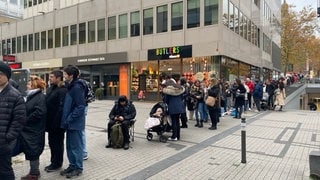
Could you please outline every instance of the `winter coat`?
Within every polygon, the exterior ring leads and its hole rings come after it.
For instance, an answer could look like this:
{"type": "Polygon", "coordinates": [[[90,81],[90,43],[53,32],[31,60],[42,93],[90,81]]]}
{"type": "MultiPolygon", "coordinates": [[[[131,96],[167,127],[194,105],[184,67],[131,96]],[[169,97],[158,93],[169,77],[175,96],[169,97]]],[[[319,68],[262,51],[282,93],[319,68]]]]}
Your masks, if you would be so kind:
{"type": "Polygon", "coordinates": [[[85,94],[85,90],[82,84],[78,79],[74,79],[67,87],[68,91],[65,97],[63,112],[61,122],[61,128],[68,130],[84,130],[85,128],[85,111],[86,105],[85,94]]]}
{"type": "Polygon", "coordinates": [[[235,101],[235,105],[236,107],[240,107],[244,105],[245,101],[245,96],[246,90],[243,84],[241,84],[237,86],[234,90],[236,92],[235,95],[236,93],[235,101]],[[240,96],[236,94],[243,94],[243,96],[240,95],[240,96]]]}
{"type": "Polygon", "coordinates": [[[61,87],[56,86],[58,85],[53,85],[47,90],[46,97],[47,114],[46,125],[46,131],[48,131],[60,128],[64,102],[65,96],[67,92],[67,88],[63,86],[61,87]]]}
{"type": "Polygon", "coordinates": [[[19,91],[10,85],[7,85],[0,93],[0,149],[5,148],[5,146],[7,146],[17,138],[23,128],[24,125],[26,120],[26,107],[25,102],[22,96],[19,91]]]}
{"type": "Polygon", "coordinates": [[[25,155],[27,160],[34,160],[39,158],[43,151],[45,143],[45,131],[46,113],[47,111],[46,106],[45,95],[38,89],[27,95],[26,102],[27,116],[27,120],[19,138],[21,144],[21,148],[25,155]]]}
{"type": "Polygon", "coordinates": [[[261,100],[263,96],[263,88],[262,83],[257,83],[254,87],[253,94],[253,98],[256,99],[260,99],[261,100]]]}
{"type": "MultiPolygon", "coordinates": [[[[213,86],[208,90],[208,96],[211,96],[216,98],[215,104],[214,106],[215,108],[219,108],[220,106],[219,100],[220,96],[219,98],[220,88],[218,84],[213,86]]],[[[208,108],[211,108],[209,105],[208,108]]]]}
{"type": "Polygon", "coordinates": [[[274,105],[283,106],[285,105],[285,100],[286,96],[285,89],[284,87],[281,91],[279,88],[277,88],[274,93],[275,93],[275,100],[274,105]]]}
{"type": "Polygon", "coordinates": [[[177,114],[186,113],[186,109],[184,105],[184,101],[183,96],[182,94],[177,96],[174,96],[165,94],[164,97],[164,102],[167,103],[168,107],[168,114],[170,115],[177,114]]]}
{"type": "Polygon", "coordinates": [[[115,104],[111,110],[109,114],[109,119],[110,119],[114,120],[116,116],[122,116],[124,119],[124,121],[129,121],[134,119],[136,115],[136,111],[135,107],[133,103],[129,101],[126,101],[126,104],[123,106],[121,105],[117,102],[115,102],[115,104]]]}

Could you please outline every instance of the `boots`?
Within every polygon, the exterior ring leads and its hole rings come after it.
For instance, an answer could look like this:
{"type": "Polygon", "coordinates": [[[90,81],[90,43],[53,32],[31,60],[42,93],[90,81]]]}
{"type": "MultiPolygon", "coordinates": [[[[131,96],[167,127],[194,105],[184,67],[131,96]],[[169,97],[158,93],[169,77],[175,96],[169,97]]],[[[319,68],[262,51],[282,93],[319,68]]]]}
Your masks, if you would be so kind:
{"type": "Polygon", "coordinates": [[[195,127],[199,127],[199,124],[200,126],[198,119],[195,125],[195,127]]]}
{"type": "Polygon", "coordinates": [[[198,124],[198,128],[202,128],[203,126],[203,120],[201,120],[199,126],[198,124]]]}

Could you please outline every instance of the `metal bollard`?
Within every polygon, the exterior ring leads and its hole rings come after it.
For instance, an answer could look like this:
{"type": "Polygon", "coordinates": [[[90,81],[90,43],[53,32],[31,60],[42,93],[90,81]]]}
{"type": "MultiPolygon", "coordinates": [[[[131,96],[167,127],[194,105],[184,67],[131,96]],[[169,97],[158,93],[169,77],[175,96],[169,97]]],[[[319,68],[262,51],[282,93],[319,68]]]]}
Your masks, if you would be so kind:
{"type": "Polygon", "coordinates": [[[246,119],[247,118],[243,117],[241,119],[241,163],[246,163],[246,119]]]}

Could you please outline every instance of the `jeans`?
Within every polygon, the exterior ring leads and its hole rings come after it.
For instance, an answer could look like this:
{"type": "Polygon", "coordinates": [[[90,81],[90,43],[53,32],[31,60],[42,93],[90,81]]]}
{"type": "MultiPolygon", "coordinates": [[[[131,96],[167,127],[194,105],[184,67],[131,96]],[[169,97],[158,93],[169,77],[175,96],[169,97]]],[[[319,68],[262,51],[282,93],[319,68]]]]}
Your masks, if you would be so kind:
{"type": "Polygon", "coordinates": [[[1,179],[6,180],[13,180],[15,179],[14,172],[12,166],[11,156],[12,154],[12,150],[9,145],[2,144],[1,146],[0,144],[0,175],[1,179]]]}
{"type": "Polygon", "coordinates": [[[197,107],[195,111],[196,120],[197,122],[202,121],[204,120],[203,109],[204,102],[199,102],[197,107]]]}
{"type": "Polygon", "coordinates": [[[86,135],[85,130],[83,130],[81,131],[82,135],[82,139],[84,147],[83,150],[83,157],[87,157],[88,154],[86,146],[86,135]]]}
{"type": "Polygon", "coordinates": [[[83,130],[67,130],[66,133],[66,149],[67,155],[69,162],[69,167],[71,167],[82,171],[83,169],[83,157],[84,145],[82,137],[82,134],[83,130]]]}
{"type": "Polygon", "coordinates": [[[170,117],[172,121],[172,138],[175,138],[180,139],[180,122],[179,117],[180,119],[180,114],[173,114],[171,115],[170,116],[170,117]]]}

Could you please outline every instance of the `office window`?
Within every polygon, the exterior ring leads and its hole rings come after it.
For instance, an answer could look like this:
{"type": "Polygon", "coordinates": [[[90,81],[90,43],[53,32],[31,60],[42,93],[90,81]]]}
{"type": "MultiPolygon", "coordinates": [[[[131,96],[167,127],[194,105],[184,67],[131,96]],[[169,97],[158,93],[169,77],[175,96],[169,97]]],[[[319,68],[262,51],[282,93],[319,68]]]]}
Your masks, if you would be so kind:
{"type": "Polygon", "coordinates": [[[42,0],[38,0],[38,4],[41,4],[42,2],[42,0]]]}
{"type": "Polygon", "coordinates": [[[243,31],[244,21],[243,14],[240,10],[239,12],[239,34],[242,38],[243,36],[243,31]]]}
{"type": "Polygon", "coordinates": [[[21,49],[22,51],[21,46],[21,36],[17,37],[17,53],[21,53],[21,49]]]}
{"type": "Polygon", "coordinates": [[[251,39],[252,35],[251,37],[252,32],[251,29],[252,23],[251,25],[251,20],[248,19],[247,32],[247,39],[250,43],[251,41],[251,39]]]}
{"type": "Polygon", "coordinates": [[[0,42],[0,57],[2,54],[2,45],[1,47],[2,44],[0,42]]]}
{"type": "Polygon", "coordinates": [[[55,47],[58,48],[56,47],[61,47],[61,28],[56,28],[55,31],[55,47]]]}
{"type": "Polygon", "coordinates": [[[233,32],[234,30],[234,5],[231,3],[229,3],[229,27],[228,25],[229,29],[231,29],[233,32]]]}
{"type": "Polygon", "coordinates": [[[243,16],[243,35],[244,39],[248,40],[246,39],[248,39],[247,33],[248,23],[248,19],[244,14],[243,16]]]}
{"type": "Polygon", "coordinates": [[[32,0],[29,0],[28,2],[28,6],[31,7],[32,7],[32,0]]]}
{"type": "Polygon", "coordinates": [[[153,8],[149,8],[151,9],[145,9],[143,12],[143,34],[145,35],[149,34],[153,34],[153,8]]]}
{"type": "Polygon", "coordinates": [[[16,5],[17,5],[17,0],[10,0],[10,3],[16,5]]]}
{"type": "Polygon", "coordinates": [[[200,25],[200,1],[198,0],[188,0],[187,3],[187,28],[192,28],[201,26],[200,25]]]}
{"type": "Polygon", "coordinates": [[[113,17],[108,17],[108,40],[111,40],[116,39],[116,16],[111,16],[113,17]]]}
{"type": "Polygon", "coordinates": [[[79,26],[79,44],[83,44],[86,43],[86,23],[80,23],[79,26]]]}
{"type": "Polygon", "coordinates": [[[177,3],[173,3],[171,6],[171,31],[179,30],[183,29],[183,2],[179,2],[177,3]]]}
{"type": "Polygon", "coordinates": [[[223,11],[222,19],[222,23],[227,27],[229,26],[228,20],[229,14],[228,9],[229,11],[229,5],[228,0],[223,0],[223,7],[222,11],[223,11]]]}
{"type": "Polygon", "coordinates": [[[24,35],[22,39],[22,43],[23,47],[22,48],[23,52],[27,52],[27,44],[28,46],[27,41],[27,37],[28,39],[27,35],[24,35]]]}
{"type": "Polygon", "coordinates": [[[99,19],[97,23],[98,25],[98,41],[105,41],[105,18],[101,19],[99,19]]]}
{"type": "Polygon", "coordinates": [[[12,54],[15,54],[16,52],[16,38],[12,38],[12,54]]]}
{"type": "Polygon", "coordinates": [[[161,6],[157,7],[157,33],[166,32],[167,32],[168,28],[167,29],[168,25],[168,9],[167,5],[163,5],[165,6],[161,6]]]}
{"type": "Polygon", "coordinates": [[[131,37],[138,36],[140,35],[140,12],[138,11],[134,12],[132,12],[130,16],[130,22],[131,24],[130,29],[130,33],[131,37]]]}
{"type": "Polygon", "coordinates": [[[53,48],[53,30],[48,30],[48,49],[49,49],[53,48]]]}
{"type": "Polygon", "coordinates": [[[47,47],[46,41],[47,43],[46,36],[46,31],[42,31],[41,34],[41,50],[48,48],[47,47]]]}
{"type": "Polygon", "coordinates": [[[95,36],[95,20],[91,21],[89,21],[88,24],[88,43],[93,42],[97,41],[94,39],[96,39],[95,36]]]}
{"type": "Polygon", "coordinates": [[[24,0],[24,8],[27,8],[28,6],[28,0],[24,0]]]}
{"type": "Polygon", "coordinates": [[[11,54],[11,39],[7,39],[7,54],[11,54]]]}
{"type": "Polygon", "coordinates": [[[218,6],[219,8],[218,2],[219,4],[218,0],[205,0],[205,10],[204,19],[205,17],[204,23],[205,25],[209,25],[218,24],[218,13],[219,15],[218,6]]]}
{"type": "Polygon", "coordinates": [[[33,51],[33,34],[29,34],[28,37],[29,35],[28,39],[28,43],[29,49],[28,47],[29,51],[33,51]]]}
{"type": "Polygon", "coordinates": [[[121,14],[123,15],[119,15],[119,39],[123,38],[127,38],[128,36],[128,21],[127,14],[121,14]]]}
{"type": "Polygon", "coordinates": [[[71,25],[70,28],[70,45],[76,45],[77,43],[77,25],[75,24],[76,25],[71,25]]]}
{"type": "Polygon", "coordinates": [[[239,33],[239,11],[237,7],[235,5],[234,8],[234,30],[238,35],[239,33]]]}
{"type": "Polygon", "coordinates": [[[37,5],[37,0],[33,0],[33,5],[37,5]]]}
{"type": "Polygon", "coordinates": [[[39,33],[35,33],[34,37],[35,35],[34,40],[35,38],[35,48],[33,49],[38,50],[40,49],[40,34],[39,33]]]}
{"type": "Polygon", "coordinates": [[[5,55],[7,54],[6,48],[7,50],[6,45],[6,40],[2,40],[2,54],[5,55]]]}
{"type": "Polygon", "coordinates": [[[64,28],[63,26],[62,33],[63,33],[62,36],[63,46],[68,46],[69,44],[69,26],[65,26],[64,28]]]}

